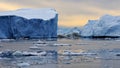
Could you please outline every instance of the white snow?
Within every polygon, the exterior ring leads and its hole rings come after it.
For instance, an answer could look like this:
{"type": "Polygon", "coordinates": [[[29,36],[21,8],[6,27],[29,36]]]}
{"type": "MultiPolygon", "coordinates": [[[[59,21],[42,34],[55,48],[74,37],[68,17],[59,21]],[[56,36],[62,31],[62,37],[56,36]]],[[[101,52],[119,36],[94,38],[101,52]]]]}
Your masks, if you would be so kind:
{"type": "Polygon", "coordinates": [[[43,8],[39,9],[21,9],[14,11],[12,11],[0,12],[0,16],[12,16],[13,15],[23,17],[27,19],[39,19],[48,20],[54,18],[55,18],[55,17],[57,13],[54,9],[50,8],[43,8]]]}

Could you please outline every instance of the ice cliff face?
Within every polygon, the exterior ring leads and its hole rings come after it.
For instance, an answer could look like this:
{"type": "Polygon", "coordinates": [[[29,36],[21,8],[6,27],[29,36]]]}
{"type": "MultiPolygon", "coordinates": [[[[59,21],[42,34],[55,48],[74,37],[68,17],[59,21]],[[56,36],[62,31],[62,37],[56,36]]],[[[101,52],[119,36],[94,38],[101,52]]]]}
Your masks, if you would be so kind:
{"type": "Polygon", "coordinates": [[[2,39],[7,38],[56,38],[57,36],[57,28],[58,16],[57,12],[53,9],[48,8],[44,8],[42,9],[23,9],[14,11],[6,12],[1,12],[0,15],[0,38],[4,38],[2,39]]]}
{"type": "Polygon", "coordinates": [[[82,30],[81,35],[82,36],[86,37],[95,36],[120,36],[120,16],[113,16],[109,15],[105,15],[103,16],[98,20],[90,20],[89,19],[88,24],[85,25],[82,30]]]}

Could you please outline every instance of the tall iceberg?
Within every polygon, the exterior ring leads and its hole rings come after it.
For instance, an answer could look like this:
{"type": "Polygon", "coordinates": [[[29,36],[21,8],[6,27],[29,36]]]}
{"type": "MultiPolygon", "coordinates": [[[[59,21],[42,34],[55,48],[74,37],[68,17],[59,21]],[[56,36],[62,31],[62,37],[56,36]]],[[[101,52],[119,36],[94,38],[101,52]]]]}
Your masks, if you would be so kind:
{"type": "Polygon", "coordinates": [[[58,14],[54,9],[48,8],[43,8],[39,9],[21,9],[14,11],[4,12],[0,12],[0,38],[4,39],[8,38],[12,39],[11,38],[19,39],[20,38],[32,38],[30,39],[39,38],[56,38],[57,36],[57,26],[58,18],[58,14]]]}
{"type": "Polygon", "coordinates": [[[103,16],[98,20],[89,20],[87,24],[83,27],[81,34],[81,36],[86,37],[120,37],[120,16],[113,16],[109,15],[105,15],[103,16]]]}

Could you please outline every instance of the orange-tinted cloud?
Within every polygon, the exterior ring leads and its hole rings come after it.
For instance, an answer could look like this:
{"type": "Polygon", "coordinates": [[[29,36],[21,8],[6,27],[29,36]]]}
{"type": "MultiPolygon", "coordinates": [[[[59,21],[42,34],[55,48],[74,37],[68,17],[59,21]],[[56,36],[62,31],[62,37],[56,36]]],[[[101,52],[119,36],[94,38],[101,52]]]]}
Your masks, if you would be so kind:
{"type": "Polygon", "coordinates": [[[80,15],[76,15],[74,16],[66,16],[59,20],[59,25],[64,26],[70,27],[73,26],[82,26],[86,24],[87,23],[89,19],[94,20],[100,18],[96,16],[88,16],[80,15]]]}
{"type": "Polygon", "coordinates": [[[0,2],[0,7],[1,5],[0,9],[1,11],[12,10],[16,9],[21,8],[21,6],[8,3],[6,3],[2,2],[4,3],[0,2]]]}
{"type": "Polygon", "coordinates": [[[0,7],[1,5],[0,10],[1,11],[6,11],[15,10],[23,8],[28,8],[32,6],[19,5],[19,4],[4,2],[0,2],[0,7]]]}

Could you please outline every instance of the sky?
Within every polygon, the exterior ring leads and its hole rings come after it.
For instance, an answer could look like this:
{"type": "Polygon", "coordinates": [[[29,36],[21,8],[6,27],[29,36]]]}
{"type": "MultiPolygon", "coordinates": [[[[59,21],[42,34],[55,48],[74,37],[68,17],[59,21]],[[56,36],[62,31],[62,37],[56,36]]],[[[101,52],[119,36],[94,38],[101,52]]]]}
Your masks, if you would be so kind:
{"type": "Polygon", "coordinates": [[[57,13],[58,11],[59,16],[59,20],[58,22],[59,26],[75,27],[76,26],[84,26],[87,22],[88,20],[92,20],[99,19],[99,17],[104,16],[102,15],[109,14],[115,16],[119,16],[120,14],[120,0],[0,0],[0,12],[7,11],[15,10],[25,8],[52,8],[56,9],[57,13]]]}

